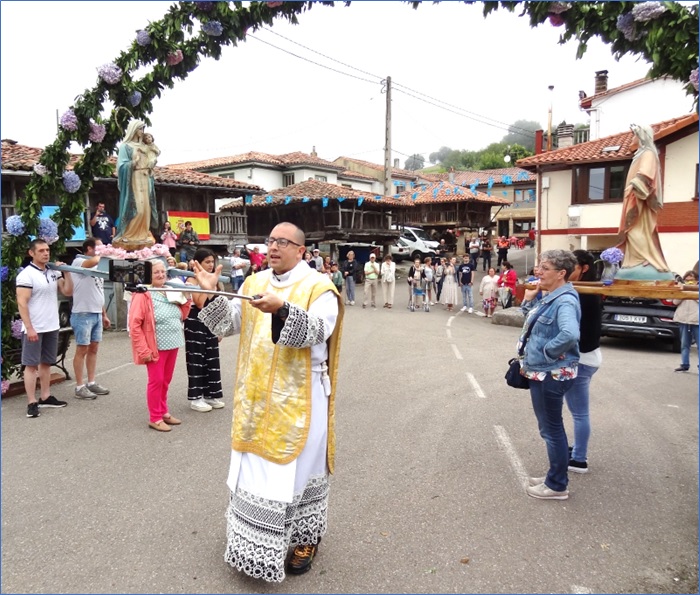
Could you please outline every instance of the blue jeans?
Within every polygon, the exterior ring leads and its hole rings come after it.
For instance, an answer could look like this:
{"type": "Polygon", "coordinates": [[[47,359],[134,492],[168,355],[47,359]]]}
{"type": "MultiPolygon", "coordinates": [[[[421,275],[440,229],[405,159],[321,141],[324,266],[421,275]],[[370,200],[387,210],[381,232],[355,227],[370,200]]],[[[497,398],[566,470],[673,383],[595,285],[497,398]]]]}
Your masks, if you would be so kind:
{"type": "Polygon", "coordinates": [[[102,313],[82,312],[73,312],[70,317],[70,321],[76,341],[77,345],[85,346],[91,343],[96,343],[102,341],[102,331],[103,327],[102,318],[102,313]]]}
{"type": "Polygon", "coordinates": [[[699,326],[690,324],[680,323],[681,345],[681,367],[689,369],[690,365],[689,357],[690,347],[693,339],[700,348],[700,343],[698,339],[699,335],[699,326]]]}
{"type": "Polygon", "coordinates": [[[352,275],[348,275],[345,279],[346,283],[346,295],[347,301],[351,302],[355,301],[355,285],[356,285],[354,277],[352,275]]]}
{"type": "Polygon", "coordinates": [[[580,462],[587,462],[587,450],[590,433],[589,406],[589,389],[592,376],[597,372],[598,368],[578,363],[578,374],[570,388],[565,394],[565,398],[568,408],[571,412],[574,424],[574,442],[571,458],[580,462]]]}
{"type": "Polygon", "coordinates": [[[461,290],[463,299],[463,306],[469,308],[473,308],[474,303],[473,300],[473,287],[467,284],[461,286],[461,290]]]}
{"type": "Polygon", "coordinates": [[[549,372],[543,381],[530,380],[530,389],[532,405],[536,416],[541,437],[545,440],[550,466],[545,481],[546,486],[555,491],[563,491],[567,489],[568,481],[568,463],[569,459],[567,438],[562,417],[564,395],[572,386],[573,380],[558,381],[553,379],[549,372]]]}
{"type": "Polygon", "coordinates": [[[235,275],[231,277],[231,281],[234,294],[235,292],[236,294],[242,285],[244,280],[244,276],[237,276],[235,275]]]}

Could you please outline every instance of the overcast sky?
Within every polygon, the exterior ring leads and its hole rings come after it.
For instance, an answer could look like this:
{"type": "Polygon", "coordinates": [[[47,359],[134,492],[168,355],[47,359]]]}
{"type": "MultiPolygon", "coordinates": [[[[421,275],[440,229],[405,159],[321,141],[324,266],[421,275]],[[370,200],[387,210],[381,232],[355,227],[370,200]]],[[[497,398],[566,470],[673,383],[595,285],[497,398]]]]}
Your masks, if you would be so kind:
{"type": "MultiPolygon", "coordinates": [[[[587,115],[578,109],[578,90],[593,95],[594,71],[608,69],[610,88],[645,76],[650,65],[629,55],[616,62],[608,47],[594,38],[582,60],[575,60],[576,42],[558,46],[559,29],[546,24],[531,30],[527,18],[500,10],[483,19],[481,4],[467,5],[460,2],[425,3],[416,10],[402,2],[354,2],[349,8],[338,2],[334,8],[319,5],[300,15],[297,27],[280,18],[270,30],[258,30],[237,47],[225,47],[221,60],[206,59],[185,79],[154,101],[151,130],[161,151],[160,165],[259,151],[274,154],[316,149],[320,157],[331,160],[343,155],[383,163],[386,100],[380,80],[390,75],[394,84],[392,107],[392,155],[404,162],[408,154],[421,153],[426,158],[441,147],[476,150],[503,138],[508,124],[520,119],[536,120],[546,127],[548,107],[553,102],[553,122],[587,123],[587,115]],[[353,78],[292,56],[290,52],[362,79],[353,78]],[[398,91],[420,96],[424,101],[398,91]]],[[[169,2],[1,2],[1,66],[0,137],[43,148],[55,139],[57,109],[61,115],[85,89],[95,86],[98,66],[112,61],[135,38],[135,32],[165,15],[169,2]]]]}

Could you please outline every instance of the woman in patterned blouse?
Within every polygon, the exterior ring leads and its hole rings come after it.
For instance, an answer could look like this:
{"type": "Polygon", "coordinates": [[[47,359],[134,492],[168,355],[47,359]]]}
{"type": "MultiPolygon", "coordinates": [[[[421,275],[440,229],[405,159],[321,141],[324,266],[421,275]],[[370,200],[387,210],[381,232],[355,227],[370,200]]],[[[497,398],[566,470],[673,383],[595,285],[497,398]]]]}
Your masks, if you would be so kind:
{"type": "MultiPolygon", "coordinates": [[[[168,389],[172,378],[179,348],[185,345],[182,321],[188,316],[192,302],[181,293],[147,292],[133,294],[129,315],[129,326],[134,360],[135,364],[146,364],[148,373],[147,402],[150,419],[148,426],[160,432],[169,432],[172,425],[179,425],[181,421],[169,414],[167,402],[168,389]]],[[[165,265],[162,260],[155,260],[152,267],[152,288],[163,288],[167,279],[165,265]]]]}

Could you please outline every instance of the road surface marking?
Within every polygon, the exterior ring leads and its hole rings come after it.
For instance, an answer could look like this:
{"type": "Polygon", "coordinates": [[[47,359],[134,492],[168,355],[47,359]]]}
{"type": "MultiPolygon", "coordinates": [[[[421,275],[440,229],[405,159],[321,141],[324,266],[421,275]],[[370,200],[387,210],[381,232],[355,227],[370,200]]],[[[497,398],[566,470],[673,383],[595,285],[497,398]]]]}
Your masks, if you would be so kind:
{"type": "Polygon", "coordinates": [[[450,316],[448,319],[447,325],[445,325],[449,328],[451,325],[454,318],[454,316],[450,316]]]}
{"type": "Polygon", "coordinates": [[[505,429],[501,426],[496,425],[494,428],[497,440],[505,452],[514,471],[521,484],[526,488],[528,481],[528,476],[523,464],[511,442],[505,429]]]}
{"type": "MultiPolygon", "coordinates": [[[[104,371],[100,372],[95,375],[96,378],[110,373],[123,368],[134,365],[133,362],[128,362],[126,363],[121,365],[104,371]]],[[[75,381],[69,386],[76,385],[75,381]]]]}
{"type": "Polygon", "coordinates": [[[448,327],[446,330],[447,337],[450,341],[452,339],[451,332],[451,331],[448,327]]]}
{"type": "Polygon", "coordinates": [[[594,592],[590,589],[583,586],[576,585],[572,585],[572,593],[577,594],[590,594],[594,592]]]}
{"type": "Polygon", "coordinates": [[[675,408],[679,408],[679,406],[677,405],[667,404],[667,407],[675,408]]]}
{"type": "Polygon", "coordinates": [[[482,398],[487,398],[473,374],[467,372],[466,375],[477,397],[482,398]]]}
{"type": "Polygon", "coordinates": [[[455,344],[451,344],[451,346],[455,355],[456,359],[461,360],[463,360],[463,358],[456,345],[455,344]]]}

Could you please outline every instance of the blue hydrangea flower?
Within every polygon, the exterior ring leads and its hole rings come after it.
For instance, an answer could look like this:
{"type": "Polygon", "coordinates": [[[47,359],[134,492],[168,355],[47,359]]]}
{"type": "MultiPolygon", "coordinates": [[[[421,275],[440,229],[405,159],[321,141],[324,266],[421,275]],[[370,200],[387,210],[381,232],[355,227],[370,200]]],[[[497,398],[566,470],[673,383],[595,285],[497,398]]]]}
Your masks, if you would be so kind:
{"type": "Polygon", "coordinates": [[[625,254],[617,247],[612,247],[607,249],[602,252],[600,257],[602,261],[613,264],[621,262],[625,254]]]}
{"type": "Polygon", "coordinates": [[[41,239],[45,240],[48,244],[52,244],[54,242],[58,239],[58,228],[56,222],[51,219],[47,218],[41,218],[40,221],[38,235],[41,239]]]}
{"type": "Polygon", "coordinates": [[[214,2],[210,1],[197,1],[196,4],[200,9],[206,11],[210,11],[214,6],[214,2]]]}
{"type": "Polygon", "coordinates": [[[6,221],[6,229],[10,234],[14,236],[18,236],[23,235],[25,231],[25,227],[19,215],[13,215],[8,217],[6,221]]]}
{"type": "Polygon", "coordinates": [[[219,21],[210,21],[203,24],[202,27],[203,32],[210,36],[220,36],[223,32],[223,27],[219,21]]]}
{"type": "Polygon", "coordinates": [[[13,337],[17,339],[21,339],[22,335],[22,321],[20,320],[16,320],[12,322],[11,327],[11,333],[13,337]]]}
{"type": "Polygon", "coordinates": [[[626,13],[617,17],[616,25],[617,29],[621,32],[628,41],[635,41],[641,37],[641,33],[635,30],[635,19],[633,13],[626,13]]]}
{"type": "Polygon", "coordinates": [[[660,2],[649,1],[635,4],[631,12],[636,22],[648,22],[657,18],[667,11],[667,8],[660,2]]]}
{"type": "Polygon", "coordinates": [[[135,90],[130,94],[128,99],[130,104],[133,106],[131,107],[136,107],[140,103],[142,99],[142,95],[139,91],[135,90]]]}
{"type": "Polygon", "coordinates": [[[0,282],[6,282],[9,276],[9,267],[6,265],[2,265],[0,268],[0,282]]]}
{"type": "Polygon", "coordinates": [[[33,166],[34,173],[35,172],[38,176],[43,176],[47,175],[48,171],[46,167],[42,164],[38,163],[33,166]]]}
{"type": "Polygon", "coordinates": [[[117,83],[121,80],[122,74],[122,70],[115,63],[110,63],[100,66],[98,70],[98,74],[101,79],[108,84],[113,85],[117,83]]]}
{"type": "Polygon", "coordinates": [[[69,171],[65,171],[63,174],[63,181],[64,187],[68,193],[74,193],[78,191],[81,185],[81,181],[79,177],[75,172],[69,171]]]}
{"type": "Polygon", "coordinates": [[[90,127],[89,140],[93,142],[102,142],[106,134],[106,129],[104,125],[91,122],[90,127]]]}
{"type": "Polygon", "coordinates": [[[77,130],[78,126],[78,121],[77,117],[72,109],[70,109],[62,115],[60,119],[60,126],[65,130],[69,131],[73,131],[77,130]]]}
{"type": "Polygon", "coordinates": [[[689,81],[693,86],[696,91],[698,91],[699,83],[699,81],[698,68],[696,68],[692,70],[690,74],[689,81]]]}
{"type": "Polygon", "coordinates": [[[144,30],[139,30],[137,33],[136,40],[139,45],[145,47],[151,43],[151,38],[148,32],[144,30]]]}

